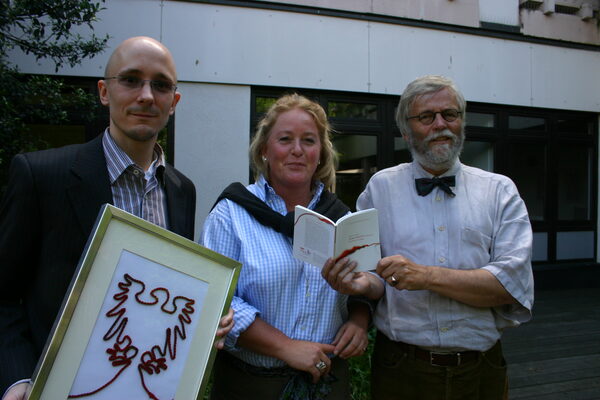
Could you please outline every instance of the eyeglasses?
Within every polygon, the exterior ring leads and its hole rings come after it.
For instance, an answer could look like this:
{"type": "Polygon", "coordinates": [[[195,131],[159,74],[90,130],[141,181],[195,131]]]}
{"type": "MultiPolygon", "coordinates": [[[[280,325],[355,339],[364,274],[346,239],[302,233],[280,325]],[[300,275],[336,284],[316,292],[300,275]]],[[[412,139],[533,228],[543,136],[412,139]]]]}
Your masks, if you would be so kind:
{"type": "Polygon", "coordinates": [[[410,116],[405,119],[407,120],[414,119],[418,119],[422,124],[427,125],[432,124],[438,114],[440,114],[444,120],[448,122],[452,122],[456,120],[463,113],[455,109],[446,109],[438,112],[427,111],[415,116],[410,116]]]}
{"type": "Polygon", "coordinates": [[[120,75],[121,76],[108,77],[104,80],[109,80],[114,79],[123,87],[132,90],[136,90],[141,88],[144,86],[145,82],[149,82],[151,88],[153,92],[162,94],[166,94],[171,93],[175,91],[177,87],[172,83],[168,81],[164,80],[158,80],[142,79],[134,76],[120,75]]]}

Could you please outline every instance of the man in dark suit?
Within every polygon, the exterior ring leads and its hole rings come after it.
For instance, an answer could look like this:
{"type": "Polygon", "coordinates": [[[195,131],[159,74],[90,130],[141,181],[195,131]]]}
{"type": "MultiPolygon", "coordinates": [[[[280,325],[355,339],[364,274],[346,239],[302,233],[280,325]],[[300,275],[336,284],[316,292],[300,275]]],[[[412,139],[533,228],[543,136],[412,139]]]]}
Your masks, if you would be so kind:
{"type": "MultiPolygon", "coordinates": [[[[135,37],[125,41],[115,49],[108,62],[104,78],[98,82],[100,101],[110,110],[110,125],[104,133],[88,143],[17,155],[12,161],[7,192],[0,207],[0,395],[13,383],[30,377],[41,353],[101,206],[109,203],[193,240],[195,208],[195,189],[193,183],[173,167],[165,163],[161,148],[156,142],[158,132],[163,129],[181,96],[176,90],[177,79],[175,65],[169,50],[156,40],[145,37],[135,37]]],[[[5,400],[23,398],[27,382],[13,385],[5,395],[5,400]]],[[[231,315],[222,318],[218,336],[224,336],[231,328],[231,315]]]]}

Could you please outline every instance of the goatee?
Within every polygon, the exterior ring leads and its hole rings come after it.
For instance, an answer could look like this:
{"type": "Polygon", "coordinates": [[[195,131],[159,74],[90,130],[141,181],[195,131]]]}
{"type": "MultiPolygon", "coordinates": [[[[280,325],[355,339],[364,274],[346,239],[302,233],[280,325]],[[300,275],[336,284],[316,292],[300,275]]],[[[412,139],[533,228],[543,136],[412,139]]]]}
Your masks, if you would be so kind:
{"type": "Polygon", "coordinates": [[[447,170],[452,167],[459,156],[462,150],[464,143],[464,132],[457,136],[448,129],[433,134],[422,140],[415,139],[415,136],[411,134],[411,138],[408,142],[408,147],[414,160],[420,164],[426,169],[437,171],[447,170]],[[430,146],[430,142],[442,138],[450,139],[450,143],[439,144],[430,146]]]}

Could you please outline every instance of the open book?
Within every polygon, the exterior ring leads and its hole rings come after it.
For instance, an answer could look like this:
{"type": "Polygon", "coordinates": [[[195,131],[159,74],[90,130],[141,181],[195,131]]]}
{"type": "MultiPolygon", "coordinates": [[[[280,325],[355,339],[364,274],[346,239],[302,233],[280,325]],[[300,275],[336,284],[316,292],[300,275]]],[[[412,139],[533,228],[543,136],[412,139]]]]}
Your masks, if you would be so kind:
{"type": "Polygon", "coordinates": [[[322,267],[328,258],[333,257],[337,260],[346,256],[357,263],[358,265],[354,272],[374,270],[381,256],[379,236],[378,215],[377,210],[373,208],[346,215],[335,223],[328,218],[307,208],[300,206],[295,206],[294,222],[293,255],[298,259],[314,265],[322,267]]]}

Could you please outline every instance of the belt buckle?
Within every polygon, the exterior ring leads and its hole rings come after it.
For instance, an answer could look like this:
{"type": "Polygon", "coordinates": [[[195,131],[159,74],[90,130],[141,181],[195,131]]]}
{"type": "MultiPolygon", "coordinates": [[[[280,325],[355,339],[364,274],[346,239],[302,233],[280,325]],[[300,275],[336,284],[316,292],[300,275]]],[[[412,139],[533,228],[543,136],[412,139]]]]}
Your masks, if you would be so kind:
{"type": "Polygon", "coordinates": [[[461,363],[461,354],[460,352],[452,354],[453,353],[442,353],[430,352],[430,365],[440,367],[446,367],[451,366],[458,367],[461,363]],[[445,356],[450,357],[455,356],[456,358],[456,363],[453,365],[447,365],[437,364],[434,359],[437,356],[445,356]]]}

